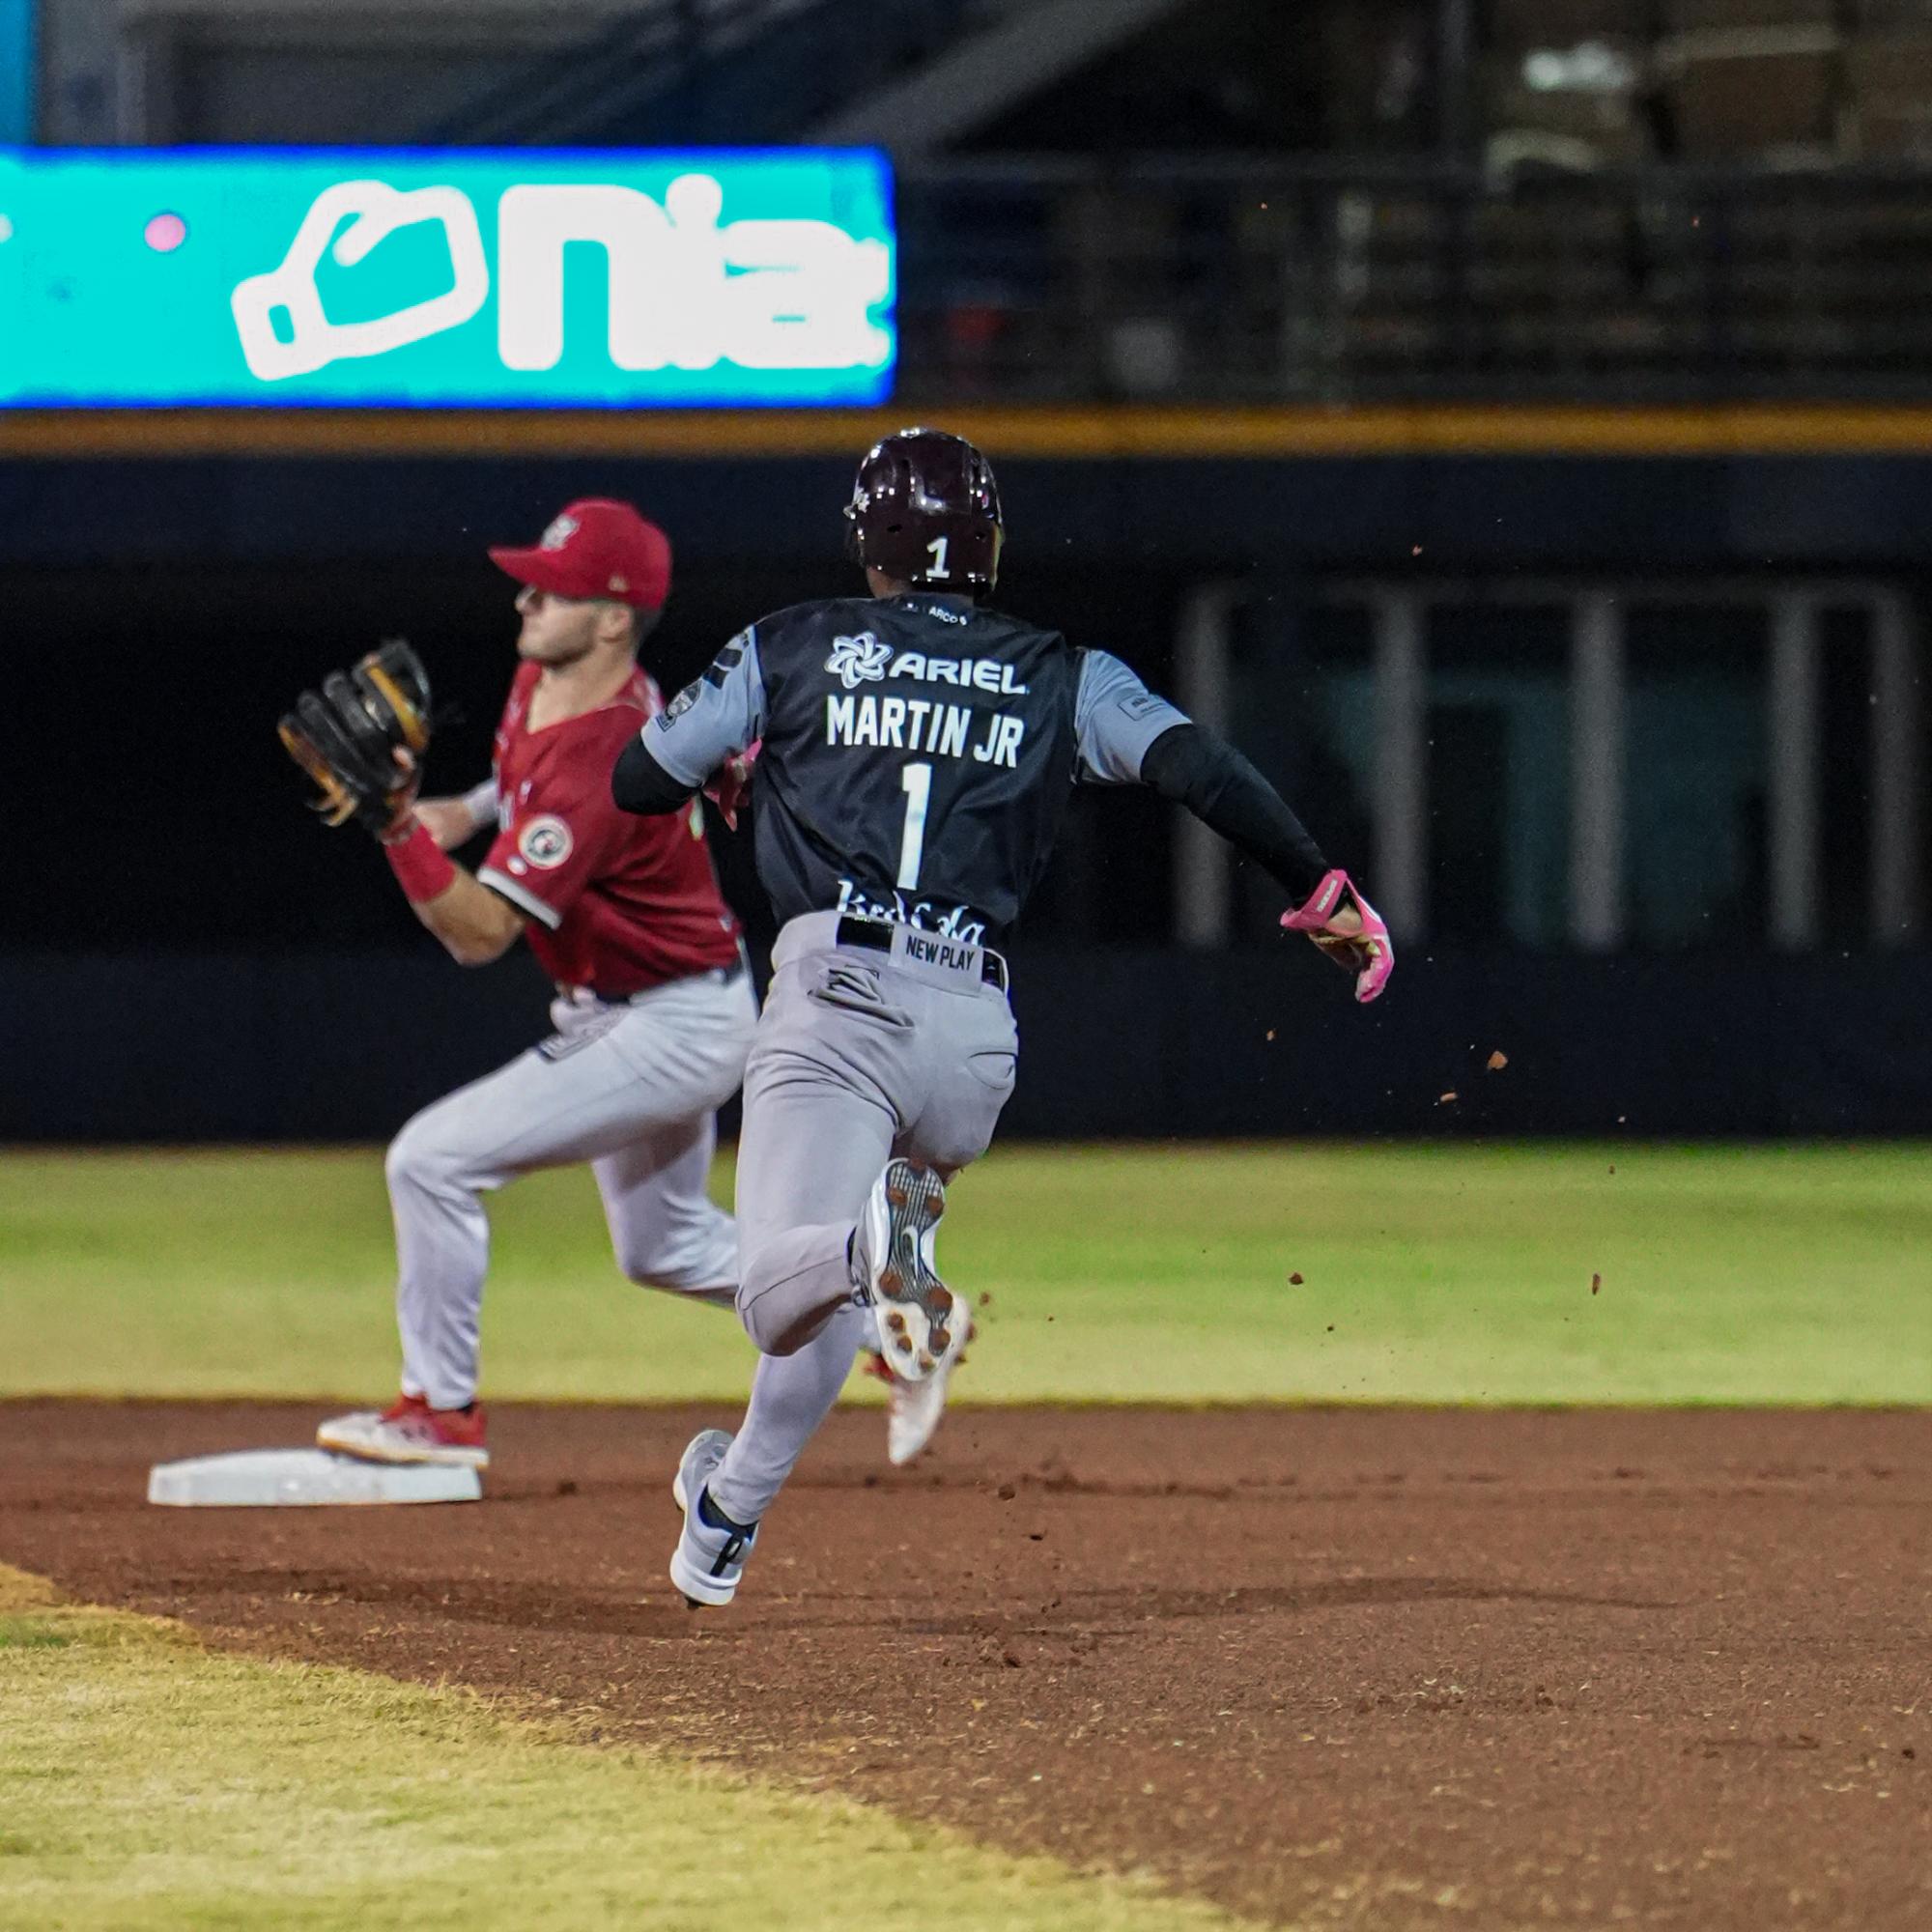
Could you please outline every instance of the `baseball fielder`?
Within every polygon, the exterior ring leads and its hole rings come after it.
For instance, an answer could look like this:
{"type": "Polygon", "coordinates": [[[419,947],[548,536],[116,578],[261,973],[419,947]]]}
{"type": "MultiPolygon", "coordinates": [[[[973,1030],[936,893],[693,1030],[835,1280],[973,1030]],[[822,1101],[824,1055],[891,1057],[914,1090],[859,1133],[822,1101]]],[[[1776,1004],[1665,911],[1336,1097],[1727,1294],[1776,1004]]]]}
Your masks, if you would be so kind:
{"type": "Polygon", "coordinates": [[[762,1352],[740,1432],[704,1431],[685,1450],[672,1491],[685,1515],[669,1576],[693,1605],[729,1603],[767,1510],[833,1401],[866,1331],[930,1425],[970,1331],[969,1315],[937,1275],[932,1245],[947,1179],[983,1152],[1014,1080],[1017,1046],[1002,944],[1044,869],[1073,781],[1145,784],[1184,806],[1272,874],[1293,902],[1283,925],[1308,934],[1354,974],[1359,1001],[1378,996],[1394,963],[1387,927],[1251,764],[1144,686],[1122,662],[981,606],[995,582],[1005,528],[991,466],[970,442],[928,429],[888,437],[863,459],[845,517],[871,595],[803,604],[761,620],[728,642],[708,671],[638,733],[616,762],[611,790],[628,811],[673,814],[736,754],[762,739],[753,785],[757,868],[782,922],[771,988],[747,1066],[738,1174],[739,1315],[762,1352]]]}
{"type": "Polygon", "coordinates": [[[721,896],[695,798],[674,814],[638,819],[613,808],[608,775],[619,752],[662,706],[657,686],[636,661],[668,593],[672,554],[667,537],[627,503],[595,499],[570,503],[531,549],[493,548],[490,557],[519,583],[519,666],[496,737],[493,778],[463,796],[410,802],[382,834],[386,856],[416,915],[460,964],[483,965],[525,938],[557,987],[551,1037],[511,1063],[418,1113],[393,1141],[385,1161],[399,1253],[397,1306],[403,1359],[400,1399],[389,1408],[325,1421],[316,1437],[327,1449],[380,1462],[488,1464],[484,1410],[477,1405],[478,1325],[490,1237],[481,1197],[527,1171],[588,1160],[600,1189],[619,1267],[639,1284],[728,1303],[737,1278],[736,1226],[705,1193],[715,1142],[714,1110],[737,1088],[757,1013],[736,922],[721,896]],[[474,875],[445,855],[492,824],[496,836],[474,875]]]}

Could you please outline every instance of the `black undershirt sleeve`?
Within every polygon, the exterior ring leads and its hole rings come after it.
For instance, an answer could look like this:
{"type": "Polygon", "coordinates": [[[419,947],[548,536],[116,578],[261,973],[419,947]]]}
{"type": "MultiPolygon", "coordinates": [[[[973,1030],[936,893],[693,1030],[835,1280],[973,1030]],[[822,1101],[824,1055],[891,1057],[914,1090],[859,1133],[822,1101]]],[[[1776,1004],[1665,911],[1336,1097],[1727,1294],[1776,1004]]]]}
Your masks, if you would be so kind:
{"type": "Polygon", "coordinates": [[[1211,733],[1191,723],[1174,726],[1155,739],[1141,757],[1141,782],[1185,808],[1280,883],[1297,907],[1307,900],[1329,867],[1316,842],[1265,778],[1240,753],[1211,733]]]}
{"type": "Polygon", "coordinates": [[[673,810],[686,804],[696,788],[674,777],[652,755],[639,735],[633,737],[618,758],[611,775],[611,795],[614,803],[623,810],[641,815],[654,815],[673,810]]]}

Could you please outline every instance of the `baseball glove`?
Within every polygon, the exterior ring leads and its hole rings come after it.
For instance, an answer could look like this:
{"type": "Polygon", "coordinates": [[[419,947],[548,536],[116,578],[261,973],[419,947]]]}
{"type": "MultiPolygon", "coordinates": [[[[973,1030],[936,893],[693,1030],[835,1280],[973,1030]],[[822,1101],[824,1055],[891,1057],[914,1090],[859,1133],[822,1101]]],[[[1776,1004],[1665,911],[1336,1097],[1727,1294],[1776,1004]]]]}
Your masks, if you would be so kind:
{"type": "Polygon", "coordinates": [[[427,671],[413,649],[404,640],[391,640],[362,658],[350,672],[334,671],[323,680],[320,693],[305,690],[279,722],[278,732],[285,749],[321,790],[310,806],[332,827],[354,819],[379,838],[390,830],[412,804],[419,780],[421,755],[430,741],[430,691],[427,671]]]}

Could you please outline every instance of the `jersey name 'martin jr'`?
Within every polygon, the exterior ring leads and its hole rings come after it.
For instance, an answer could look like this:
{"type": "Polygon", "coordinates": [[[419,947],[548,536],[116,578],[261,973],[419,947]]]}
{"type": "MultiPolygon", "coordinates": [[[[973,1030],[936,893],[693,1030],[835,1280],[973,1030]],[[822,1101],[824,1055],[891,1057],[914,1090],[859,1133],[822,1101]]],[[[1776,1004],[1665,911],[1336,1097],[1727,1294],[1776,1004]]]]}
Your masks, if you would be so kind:
{"type": "Polygon", "coordinates": [[[826,745],[831,746],[895,748],[956,758],[968,755],[969,736],[977,720],[983,721],[983,735],[971,748],[971,755],[979,761],[1018,769],[1018,752],[1025,735],[1025,721],[1003,713],[978,713],[969,707],[892,696],[832,695],[826,696],[826,745]]]}

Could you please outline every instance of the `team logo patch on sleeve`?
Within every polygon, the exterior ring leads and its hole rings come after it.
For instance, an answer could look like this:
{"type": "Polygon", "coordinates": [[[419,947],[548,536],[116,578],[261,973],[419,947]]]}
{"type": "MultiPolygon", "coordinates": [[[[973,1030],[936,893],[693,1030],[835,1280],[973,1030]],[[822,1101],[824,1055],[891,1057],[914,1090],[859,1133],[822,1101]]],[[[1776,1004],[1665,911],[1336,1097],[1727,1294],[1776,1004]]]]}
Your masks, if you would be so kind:
{"type": "Polygon", "coordinates": [[[554,815],[541,815],[530,820],[522,830],[518,838],[518,850],[532,867],[551,870],[563,864],[569,857],[573,848],[572,835],[565,821],[554,815]]]}

